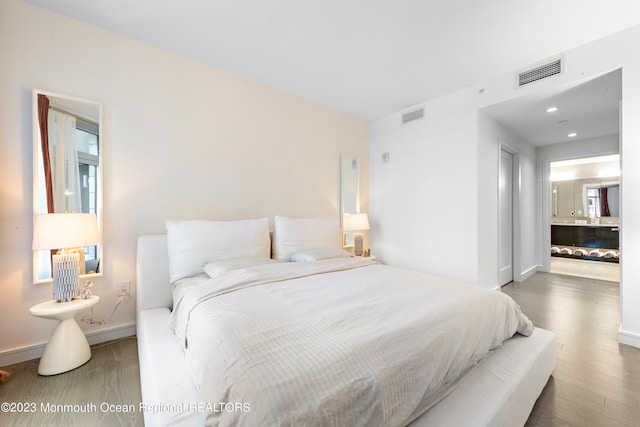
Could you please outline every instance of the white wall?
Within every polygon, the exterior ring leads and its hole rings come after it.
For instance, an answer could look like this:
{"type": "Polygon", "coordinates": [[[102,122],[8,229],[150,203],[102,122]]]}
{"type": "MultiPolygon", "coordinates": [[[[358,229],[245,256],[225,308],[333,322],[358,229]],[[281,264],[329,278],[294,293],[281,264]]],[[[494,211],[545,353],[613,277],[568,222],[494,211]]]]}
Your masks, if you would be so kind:
{"type": "Polygon", "coordinates": [[[514,280],[521,281],[537,271],[539,263],[538,220],[536,174],[536,151],[534,147],[480,109],[479,111],[478,130],[478,175],[477,188],[479,201],[478,206],[478,245],[479,283],[490,288],[499,286],[499,248],[498,244],[499,228],[498,212],[499,200],[499,172],[500,150],[503,148],[514,154],[514,162],[519,169],[514,175],[514,228],[513,232],[514,238],[514,280]]]}
{"type": "Polygon", "coordinates": [[[138,235],[164,232],[164,220],[196,218],[225,220],[281,214],[295,216],[339,216],[339,156],[342,151],[361,157],[362,210],[368,211],[368,124],[222,71],[15,0],[3,0],[0,6],[0,293],[0,366],[31,357],[38,357],[55,324],[29,315],[28,307],[51,298],[51,286],[32,284],[32,88],[36,88],[102,102],[104,117],[104,277],[95,280],[95,293],[102,296],[93,316],[109,321],[105,326],[80,325],[94,342],[134,331],[135,297],[127,299],[110,318],[116,299],[116,282],[131,279],[135,293],[135,248],[138,235]]]}
{"type": "MultiPolygon", "coordinates": [[[[566,60],[565,74],[518,89],[514,87],[514,70],[475,85],[475,90],[469,89],[427,103],[429,113],[423,123],[412,130],[400,128],[398,114],[375,121],[370,127],[371,185],[371,212],[375,227],[372,231],[372,250],[390,262],[469,280],[478,283],[488,277],[491,264],[497,266],[493,249],[481,254],[479,248],[487,237],[489,245],[493,245],[491,235],[498,236],[484,225],[497,219],[497,199],[485,191],[497,177],[497,168],[488,163],[495,155],[495,146],[484,144],[476,117],[478,109],[518,97],[548,90],[622,68],[623,96],[621,138],[622,171],[621,222],[621,314],[620,341],[640,347],[640,270],[633,264],[640,256],[640,169],[636,166],[640,160],[640,125],[637,119],[640,115],[640,51],[636,48],[640,41],[640,25],[567,52],[559,52],[566,60]],[[429,201],[426,181],[451,183],[449,197],[451,209],[437,207],[429,201]],[[446,255],[418,256],[414,253],[418,247],[439,247],[446,255]],[[380,166],[380,154],[386,150],[390,152],[392,164],[380,166]],[[416,214],[404,212],[416,206],[425,206],[416,214]],[[487,197],[492,202],[486,206],[480,206],[487,197]]],[[[541,191],[535,189],[537,218],[541,218],[541,191]]],[[[540,221],[529,218],[523,226],[540,227],[540,221]]],[[[545,58],[531,58],[531,64],[538,63],[545,58]]],[[[534,262],[541,263],[540,254],[534,262]]],[[[524,267],[531,261],[523,261],[524,267]]]]}
{"type": "Polygon", "coordinates": [[[372,122],[370,127],[371,215],[374,225],[370,234],[374,252],[383,262],[467,281],[488,288],[498,287],[498,166],[501,141],[518,151],[521,165],[522,183],[519,207],[521,212],[520,255],[516,277],[529,274],[537,269],[536,222],[535,149],[476,107],[478,91],[470,88],[425,103],[425,119],[401,125],[400,112],[372,122]],[[380,159],[384,152],[389,152],[390,162],[384,165],[380,159]]]}
{"type": "Polygon", "coordinates": [[[477,241],[478,235],[477,203],[478,151],[476,129],[477,115],[474,103],[475,91],[467,89],[425,103],[425,118],[401,126],[400,112],[370,123],[370,210],[372,222],[371,237],[373,253],[386,263],[476,283],[478,275],[477,241]],[[389,152],[389,163],[383,164],[381,159],[384,152],[389,152]]]}

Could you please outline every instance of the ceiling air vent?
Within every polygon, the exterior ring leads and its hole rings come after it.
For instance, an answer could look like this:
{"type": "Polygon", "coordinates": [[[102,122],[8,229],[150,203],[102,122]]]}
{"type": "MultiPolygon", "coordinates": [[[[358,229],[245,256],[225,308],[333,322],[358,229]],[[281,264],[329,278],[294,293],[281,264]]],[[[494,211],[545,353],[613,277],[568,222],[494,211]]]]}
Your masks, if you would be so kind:
{"type": "Polygon", "coordinates": [[[418,109],[403,113],[402,116],[402,123],[403,125],[416,120],[424,118],[424,107],[423,107],[418,108],[418,109]]]}
{"type": "Polygon", "coordinates": [[[559,59],[552,62],[535,68],[521,73],[519,75],[518,82],[518,86],[520,87],[536,81],[538,81],[549,77],[557,75],[562,73],[562,61],[563,60],[559,59]]]}

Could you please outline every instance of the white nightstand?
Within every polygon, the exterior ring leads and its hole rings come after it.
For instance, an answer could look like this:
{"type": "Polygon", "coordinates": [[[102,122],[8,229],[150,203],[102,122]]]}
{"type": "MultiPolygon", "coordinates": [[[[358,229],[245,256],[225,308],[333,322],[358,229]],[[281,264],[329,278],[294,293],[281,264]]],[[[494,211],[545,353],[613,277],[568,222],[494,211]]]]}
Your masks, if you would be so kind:
{"type": "Polygon", "coordinates": [[[91,357],[90,347],[84,334],[73,317],[80,311],[89,308],[97,303],[100,298],[94,295],[87,299],[79,299],[68,302],[59,303],[53,300],[38,304],[30,308],[30,313],[38,317],[60,321],[49,340],[39,364],[38,373],[42,375],[53,375],[69,371],[86,363],[91,357]]]}

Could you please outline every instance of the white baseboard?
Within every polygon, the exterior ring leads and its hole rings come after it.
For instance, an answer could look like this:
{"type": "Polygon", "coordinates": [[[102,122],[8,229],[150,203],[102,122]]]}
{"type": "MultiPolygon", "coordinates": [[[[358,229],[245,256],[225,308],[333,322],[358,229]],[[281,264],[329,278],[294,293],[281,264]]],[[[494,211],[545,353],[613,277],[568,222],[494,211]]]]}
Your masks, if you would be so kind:
{"type": "Polygon", "coordinates": [[[640,349],[640,334],[635,333],[619,329],[618,335],[618,339],[619,343],[635,347],[640,349]]]}
{"type": "MultiPolygon", "coordinates": [[[[2,367],[30,360],[40,358],[44,352],[47,342],[43,343],[27,346],[6,351],[0,353],[0,365],[2,367]]],[[[113,327],[91,332],[86,334],[87,340],[91,345],[126,337],[136,335],[136,325],[134,321],[130,323],[119,325],[113,327]]]]}
{"type": "Polygon", "coordinates": [[[537,272],[541,270],[542,266],[538,265],[534,265],[528,269],[522,272],[521,272],[519,281],[523,281],[527,279],[533,275],[537,272]]]}
{"type": "MultiPolygon", "coordinates": [[[[521,272],[519,277],[514,277],[514,281],[517,282],[521,282],[527,279],[537,272],[541,269],[541,265],[535,265],[526,270],[522,272],[521,272]]],[[[501,289],[502,286],[497,286],[493,288],[493,290],[497,290],[501,289]]]]}

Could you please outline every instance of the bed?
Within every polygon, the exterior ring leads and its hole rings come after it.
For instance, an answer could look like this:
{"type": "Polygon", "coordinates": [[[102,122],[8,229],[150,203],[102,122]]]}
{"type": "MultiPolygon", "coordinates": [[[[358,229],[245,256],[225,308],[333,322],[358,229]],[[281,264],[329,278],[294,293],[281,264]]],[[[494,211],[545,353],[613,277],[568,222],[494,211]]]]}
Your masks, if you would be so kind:
{"type": "MultiPolygon", "coordinates": [[[[436,295],[451,287],[462,293],[447,298],[463,300],[466,294],[479,294],[465,310],[471,320],[484,299],[505,302],[509,297],[434,277],[428,289],[407,284],[425,275],[380,265],[367,259],[349,257],[341,252],[339,229],[333,220],[275,218],[272,238],[267,219],[228,222],[196,221],[167,222],[167,235],[139,236],[137,259],[137,328],[144,417],[146,426],[183,425],[401,425],[512,426],[523,425],[555,366],[555,339],[551,332],[523,323],[526,318],[515,312],[513,318],[472,322],[512,338],[502,342],[502,338],[477,339],[486,332],[476,333],[473,345],[451,340],[450,333],[436,334],[441,326],[430,326],[433,332],[401,344],[404,329],[425,330],[416,319],[442,305],[436,295]],[[383,295],[384,305],[375,296],[390,286],[394,282],[394,292],[383,295]],[[452,359],[465,359],[464,364],[452,365],[452,359]],[[299,336],[297,344],[281,340],[299,336]],[[428,310],[420,300],[434,301],[428,310]],[[446,387],[430,386],[434,378],[446,387]],[[444,368],[436,367],[439,359],[445,360],[444,368]],[[395,298],[403,309],[393,308],[395,298]],[[406,352],[402,345],[416,348],[406,352]],[[413,352],[422,356],[404,357],[413,352]],[[530,336],[517,335],[516,329],[530,336]]],[[[444,312],[433,311],[433,317],[459,319],[444,312]]],[[[514,312],[513,305],[507,304],[504,312],[514,312]]]]}

